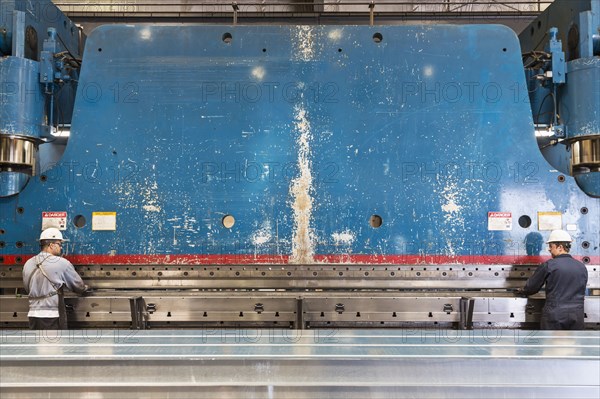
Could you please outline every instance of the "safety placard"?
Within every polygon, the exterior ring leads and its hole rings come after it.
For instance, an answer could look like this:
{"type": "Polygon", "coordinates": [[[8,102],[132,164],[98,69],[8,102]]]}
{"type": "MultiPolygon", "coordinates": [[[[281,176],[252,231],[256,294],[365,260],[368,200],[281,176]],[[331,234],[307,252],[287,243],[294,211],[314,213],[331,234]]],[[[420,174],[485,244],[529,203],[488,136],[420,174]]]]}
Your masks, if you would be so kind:
{"type": "Polygon", "coordinates": [[[488,212],[488,230],[493,231],[507,231],[512,230],[512,212],[488,212]]]}
{"type": "Polygon", "coordinates": [[[92,212],[92,230],[97,231],[112,231],[116,230],[116,220],[117,212],[92,212]]]}
{"type": "Polygon", "coordinates": [[[543,231],[558,230],[562,229],[562,212],[538,212],[538,230],[543,231]]]}
{"type": "Polygon", "coordinates": [[[67,212],[59,211],[61,212],[42,212],[42,230],[50,228],[56,228],[60,230],[66,230],[67,218],[67,212]]]}

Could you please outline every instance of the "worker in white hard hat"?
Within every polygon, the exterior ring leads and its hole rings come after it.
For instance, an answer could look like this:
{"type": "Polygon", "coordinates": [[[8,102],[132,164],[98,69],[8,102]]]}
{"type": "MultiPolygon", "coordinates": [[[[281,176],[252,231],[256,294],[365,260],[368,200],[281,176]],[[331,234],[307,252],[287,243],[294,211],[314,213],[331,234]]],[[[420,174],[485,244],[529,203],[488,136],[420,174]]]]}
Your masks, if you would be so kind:
{"type": "Polygon", "coordinates": [[[539,266],[521,291],[525,295],[537,294],[545,283],[546,299],[542,314],[541,325],[541,330],[580,330],[584,328],[584,301],[588,275],[587,269],[583,263],[573,258],[569,253],[573,239],[565,230],[553,230],[547,242],[549,251],[553,258],[539,266]]]}
{"type": "Polygon", "coordinates": [[[56,228],[48,228],[41,233],[40,240],[41,252],[26,262],[23,269],[23,278],[24,286],[29,294],[29,328],[35,330],[44,330],[49,329],[53,330],[66,328],[66,314],[63,295],[63,287],[76,293],[83,294],[90,288],[83,281],[69,261],[60,256],[62,252],[62,246],[65,240],[62,235],[61,231],[56,228]]]}

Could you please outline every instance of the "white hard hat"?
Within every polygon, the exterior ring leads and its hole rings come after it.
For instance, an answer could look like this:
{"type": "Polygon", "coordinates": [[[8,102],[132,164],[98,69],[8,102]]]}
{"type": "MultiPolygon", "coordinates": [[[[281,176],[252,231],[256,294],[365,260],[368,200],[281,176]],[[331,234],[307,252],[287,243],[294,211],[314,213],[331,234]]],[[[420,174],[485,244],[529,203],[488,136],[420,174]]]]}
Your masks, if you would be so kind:
{"type": "Polygon", "coordinates": [[[547,243],[556,242],[572,242],[572,238],[571,238],[570,234],[563,230],[553,230],[550,235],[548,240],[547,243]]]}
{"type": "Polygon", "coordinates": [[[42,232],[40,236],[40,241],[45,240],[57,240],[64,241],[62,234],[59,229],[55,228],[48,228],[43,231],[42,232]]]}

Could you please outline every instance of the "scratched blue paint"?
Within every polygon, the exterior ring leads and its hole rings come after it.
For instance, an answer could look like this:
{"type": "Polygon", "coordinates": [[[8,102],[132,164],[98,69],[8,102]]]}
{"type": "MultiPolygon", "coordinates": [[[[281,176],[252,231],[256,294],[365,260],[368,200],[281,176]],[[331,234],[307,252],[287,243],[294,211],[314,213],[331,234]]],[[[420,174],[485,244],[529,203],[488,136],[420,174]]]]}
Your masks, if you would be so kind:
{"type": "Polygon", "coordinates": [[[576,225],[575,238],[594,243],[588,250],[576,245],[575,255],[598,255],[600,201],[586,196],[568,175],[564,184],[541,155],[535,140],[518,39],[512,31],[503,26],[389,26],[383,27],[323,26],[306,28],[287,26],[119,26],[101,26],[88,37],[74,112],[71,138],[61,162],[47,172],[47,182],[34,179],[19,196],[0,200],[6,253],[34,252],[43,211],[67,211],[70,219],[82,214],[88,221],[82,229],[70,224],[65,234],[72,239],[71,254],[291,254],[295,223],[292,208],[291,181],[298,176],[298,112],[304,112],[308,123],[313,206],[310,222],[317,254],[539,255],[538,211],[562,211],[562,225],[576,225]],[[92,212],[117,211],[117,231],[91,231],[92,212]],[[511,231],[488,231],[488,212],[512,212],[513,223],[511,231]],[[221,218],[230,213],[237,221],[231,229],[222,227],[221,218]],[[521,215],[529,215],[533,225],[524,229],[516,222],[521,215]],[[368,222],[371,215],[381,215],[383,226],[374,229],[368,222]],[[17,240],[26,244],[20,251],[13,247],[17,240]],[[384,39],[377,44],[373,37],[377,32],[384,39]],[[223,39],[228,32],[233,38],[228,44],[223,39]]]}

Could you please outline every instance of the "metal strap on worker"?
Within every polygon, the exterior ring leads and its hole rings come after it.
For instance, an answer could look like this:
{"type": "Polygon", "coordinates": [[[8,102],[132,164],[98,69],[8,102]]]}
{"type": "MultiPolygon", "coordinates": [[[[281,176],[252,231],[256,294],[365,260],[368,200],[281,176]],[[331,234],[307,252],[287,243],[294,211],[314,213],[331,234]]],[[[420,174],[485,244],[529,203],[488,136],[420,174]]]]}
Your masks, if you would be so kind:
{"type": "Polygon", "coordinates": [[[51,297],[59,294],[58,291],[52,291],[52,292],[46,295],[42,296],[33,296],[29,295],[28,297],[29,299],[38,300],[49,298],[51,297]]]}

